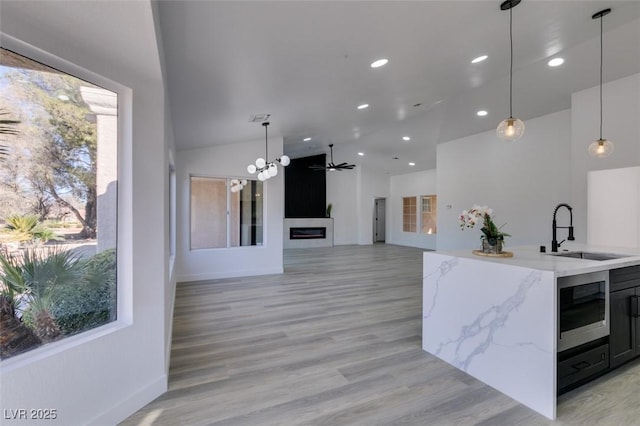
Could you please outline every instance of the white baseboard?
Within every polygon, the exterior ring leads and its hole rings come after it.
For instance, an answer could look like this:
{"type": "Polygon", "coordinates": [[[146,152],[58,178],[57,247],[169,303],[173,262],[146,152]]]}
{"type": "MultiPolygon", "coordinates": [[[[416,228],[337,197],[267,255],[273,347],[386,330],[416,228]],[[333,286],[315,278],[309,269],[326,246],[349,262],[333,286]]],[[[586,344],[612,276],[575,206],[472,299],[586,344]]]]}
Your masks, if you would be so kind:
{"type": "Polygon", "coordinates": [[[282,267],[275,267],[271,268],[251,269],[245,269],[233,271],[226,271],[217,273],[215,272],[199,274],[188,274],[177,276],[177,282],[187,282],[218,279],[243,277],[263,275],[282,274],[284,271],[282,267]]]}
{"type": "Polygon", "coordinates": [[[127,395],[121,402],[105,412],[97,416],[87,423],[93,425],[113,425],[118,424],[153,400],[167,391],[168,378],[164,373],[163,375],[140,390],[132,395],[127,395]]]}

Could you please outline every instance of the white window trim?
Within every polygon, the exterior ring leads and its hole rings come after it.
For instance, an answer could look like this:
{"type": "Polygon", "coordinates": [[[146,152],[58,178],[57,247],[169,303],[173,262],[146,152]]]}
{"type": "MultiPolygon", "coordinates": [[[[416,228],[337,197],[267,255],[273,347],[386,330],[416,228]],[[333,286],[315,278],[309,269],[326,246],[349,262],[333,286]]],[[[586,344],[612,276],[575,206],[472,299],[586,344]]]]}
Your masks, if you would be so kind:
{"type": "Polygon", "coordinates": [[[4,33],[0,33],[0,46],[33,60],[114,92],[118,95],[118,148],[117,167],[118,173],[117,218],[117,317],[115,321],[103,325],[12,357],[0,362],[3,371],[13,370],[84,344],[130,326],[133,322],[133,240],[132,236],[133,226],[133,187],[132,174],[133,168],[132,145],[132,90],[127,87],[4,33]]]}

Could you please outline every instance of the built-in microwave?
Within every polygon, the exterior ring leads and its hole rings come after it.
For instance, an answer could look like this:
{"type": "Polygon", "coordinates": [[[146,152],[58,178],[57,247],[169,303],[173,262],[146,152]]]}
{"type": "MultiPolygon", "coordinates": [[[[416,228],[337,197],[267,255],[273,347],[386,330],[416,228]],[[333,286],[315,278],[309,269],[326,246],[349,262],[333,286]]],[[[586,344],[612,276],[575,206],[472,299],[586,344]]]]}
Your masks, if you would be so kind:
{"type": "Polygon", "coordinates": [[[609,271],[599,271],[591,273],[557,278],[558,326],[558,352],[584,344],[609,335],[610,330],[609,319],[609,271]]]}

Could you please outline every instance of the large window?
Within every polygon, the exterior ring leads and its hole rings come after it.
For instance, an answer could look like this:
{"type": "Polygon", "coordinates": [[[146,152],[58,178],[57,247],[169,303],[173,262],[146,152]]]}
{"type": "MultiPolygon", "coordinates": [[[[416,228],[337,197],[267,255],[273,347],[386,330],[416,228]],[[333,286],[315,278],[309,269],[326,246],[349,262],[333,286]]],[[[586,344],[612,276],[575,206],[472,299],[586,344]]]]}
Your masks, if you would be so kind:
{"type": "Polygon", "coordinates": [[[421,198],[421,228],[423,234],[436,234],[437,204],[437,195],[423,195],[421,198]]]}
{"type": "Polygon", "coordinates": [[[412,197],[403,197],[403,232],[417,232],[417,215],[416,196],[412,197]]]}
{"type": "Polygon", "coordinates": [[[5,49],[0,49],[0,232],[0,308],[2,316],[0,347],[0,357],[4,359],[91,329],[115,320],[117,315],[116,253],[117,219],[118,94],[5,49]]]}
{"type": "Polygon", "coordinates": [[[231,191],[231,185],[234,179],[191,176],[190,184],[191,203],[190,214],[191,249],[219,248],[263,245],[263,183],[255,180],[245,180],[246,184],[238,191],[231,191]]]}

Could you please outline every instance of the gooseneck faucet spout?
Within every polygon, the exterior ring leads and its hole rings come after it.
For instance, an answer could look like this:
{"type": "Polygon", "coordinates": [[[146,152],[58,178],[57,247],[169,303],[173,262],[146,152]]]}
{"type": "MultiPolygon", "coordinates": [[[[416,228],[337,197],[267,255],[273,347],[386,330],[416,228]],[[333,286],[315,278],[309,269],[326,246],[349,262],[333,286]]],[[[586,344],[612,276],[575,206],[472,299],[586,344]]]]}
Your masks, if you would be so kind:
{"type": "Polygon", "coordinates": [[[575,240],[574,235],[574,229],[572,223],[572,207],[565,203],[560,203],[555,209],[553,213],[552,229],[552,233],[551,252],[557,252],[559,247],[565,241],[557,242],[557,228],[564,228],[568,229],[568,235],[567,240],[571,241],[575,240]],[[556,216],[557,212],[561,207],[565,207],[568,209],[570,216],[570,225],[568,226],[558,227],[556,221],[556,216]]]}

